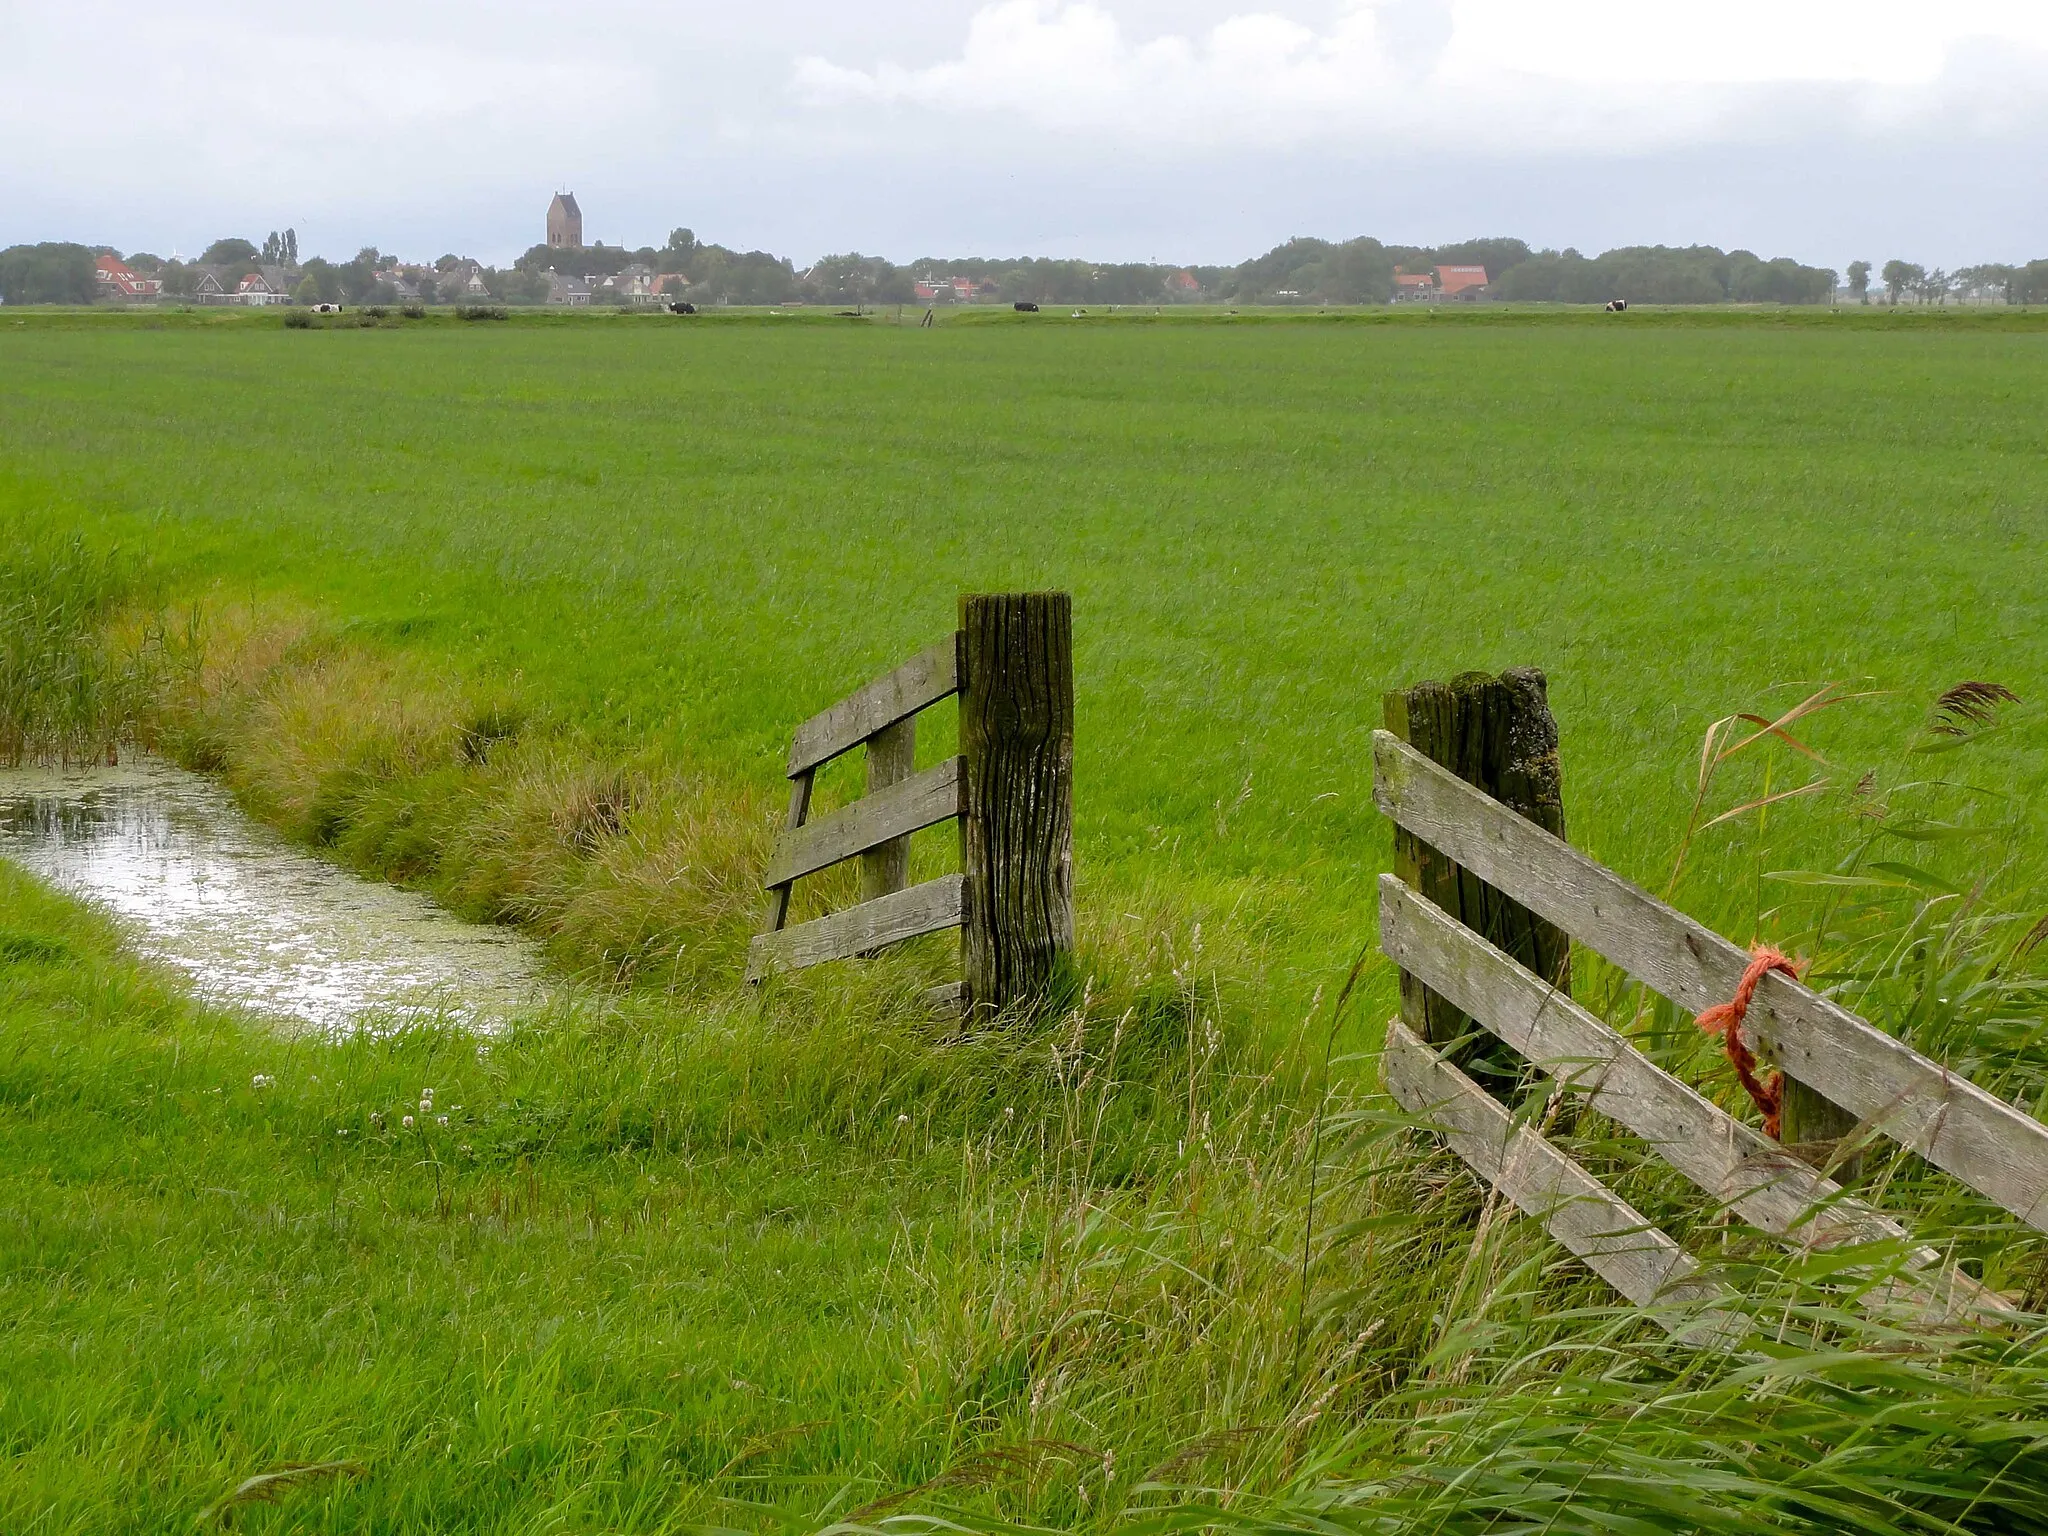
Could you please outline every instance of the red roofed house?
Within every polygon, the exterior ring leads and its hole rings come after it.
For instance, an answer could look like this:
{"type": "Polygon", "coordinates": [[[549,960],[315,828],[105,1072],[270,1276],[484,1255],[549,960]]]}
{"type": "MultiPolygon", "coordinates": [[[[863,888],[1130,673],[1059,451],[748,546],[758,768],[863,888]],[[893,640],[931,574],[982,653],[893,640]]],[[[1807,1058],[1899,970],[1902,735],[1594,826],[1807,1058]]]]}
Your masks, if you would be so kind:
{"type": "Polygon", "coordinates": [[[152,301],[160,296],[162,288],[161,280],[142,278],[117,257],[110,254],[102,254],[97,257],[95,275],[101,297],[131,301],[152,301]]]}
{"type": "Polygon", "coordinates": [[[1425,301],[1435,296],[1435,279],[1429,274],[1397,273],[1395,277],[1395,290],[1394,297],[1397,302],[1410,302],[1425,301]]]}
{"type": "Polygon", "coordinates": [[[1166,280],[1165,286],[1169,293],[1182,296],[1193,296],[1201,293],[1201,284],[1190,271],[1182,270],[1170,275],[1166,280]]]}
{"type": "Polygon", "coordinates": [[[1442,297],[1475,300],[1483,295],[1488,283],[1488,276],[1483,266],[1437,266],[1436,273],[1438,290],[1442,297]]]}
{"type": "MultiPolygon", "coordinates": [[[[914,291],[918,299],[924,302],[972,302],[976,295],[978,285],[969,277],[918,279],[914,284],[914,291]]],[[[995,284],[986,285],[993,291],[995,284]]]]}
{"type": "Polygon", "coordinates": [[[233,301],[245,305],[264,305],[288,303],[290,298],[278,269],[272,269],[275,275],[267,276],[263,271],[251,271],[240,278],[233,301]]]}

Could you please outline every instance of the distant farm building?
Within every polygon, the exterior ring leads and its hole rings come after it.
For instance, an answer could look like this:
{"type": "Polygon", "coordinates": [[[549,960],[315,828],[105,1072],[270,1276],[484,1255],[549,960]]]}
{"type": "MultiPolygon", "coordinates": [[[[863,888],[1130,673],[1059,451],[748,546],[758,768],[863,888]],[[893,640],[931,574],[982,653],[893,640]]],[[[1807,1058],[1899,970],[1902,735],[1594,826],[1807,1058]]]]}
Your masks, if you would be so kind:
{"type": "Polygon", "coordinates": [[[645,264],[635,263],[626,266],[618,274],[586,279],[593,296],[612,302],[636,303],[651,302],[656,293],[656,275],[653,269],[645,264]]]}
{"type": "Polygon", "coordinates": [[[289,279],[285,269],[275,264],[258,268],[202,267],[192,297],[202,305],[249,305],[256,306],[288,303],[290,299],[289,279]]]}
{"type": "Polygon", "coordinates": [[[1179,297],[1191,297],[1201,294],[1201,283],[1190,271],[1182,270],[1170,275],[1166,280],[1165,286],[1169,294],[1179,297]]]}
{"type": "Polygon", "coordinates": [[[1489,280],[1484,266],[1442,265],[1435,268],[1438,296],[1448,299],[1475,300],[1483,296],[1489,280]]]}
{"type": "Polygon", "coordinates": [[[264,305],[288,303],[290,299],[289,287],[282,267],[271,266],[246,273],[237,283],[234,301],[246,305],[264,305]]]}
{"type": "Polygon", "coordinates": [[[435,289],[443,299],[468,300],[488,299],[492,295],[483,278],[481,265],[473,261],[458,261],[439,277],[435,289]]]}
{"type": "Polygon", "coordinates": [[[1425,301],[1435,296],[1435,280],[1432,274],[1397,273],[1395,277],[1395,290],[1394,297],[1397,302],[1414,302],[1425,301]]]}
{"type": "Polygon", "coordinates": [[[96,258],[95,277],[100,297],[133,302],[150,302],[161,296],[162,286],[161,280],[141,277],[116,256],[103,253],[96,258]]]}
{"type": "Polygon", "coordinates": [[[978,284],[973,278],[955,276],[950,278],[938,277],[917,280],[914,284],[914,293],[919,301],[927,303],[971,303],[984,289],[993,296],[998,286],[992,282],[978,284]]]}
{"type": "Polygon", "coordinates": [[[548,292],[546,303],[553,305],[586,306],[591,302],[591,287],[580,277],[562,275],[551,269],[547,272],[548,292]]]}
{"type": "Polygon", "coordinates": [[[580,249],[583,245],[583,224],[580,209],[572,192],[558,192],[547,209],[545,245],[554,249],[580,249]]]}

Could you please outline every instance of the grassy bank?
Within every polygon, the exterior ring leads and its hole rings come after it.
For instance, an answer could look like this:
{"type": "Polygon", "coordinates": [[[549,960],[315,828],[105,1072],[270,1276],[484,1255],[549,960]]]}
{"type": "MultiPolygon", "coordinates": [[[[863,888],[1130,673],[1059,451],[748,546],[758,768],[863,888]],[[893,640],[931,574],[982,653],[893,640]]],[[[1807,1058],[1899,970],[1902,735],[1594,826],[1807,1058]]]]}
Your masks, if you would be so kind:
{"type": "MultiPolygon", "coordinates": [[[[2038,1112],[2047,1083],[2040,967],[2043,634],[2035,620],[2046,470],[2027,407],[2048,376],[2042,336],[2021,324],[1678,322],[1623,327],[1564,319],[1215,326],[539,321],[294,332],[258,320],[0,325],[1,717],[67,751],[130,732],[224,778],[261,817],[360,869],[422,885],[472,917],[528,923],[593,984],[584,1001],[487,1044],[440,1031],[301,1042],[196,1007],[125,957],[95,919],[0,869],[0,1205],[12,1341],[0,1394],[8,1528],[180,1530],[245,1478],[294,1463],[341,1464],[228,1513],[251,1530],[663,1530],[950,1513],[971,1524],[1472,1530],[1513,1515],[1549,1529],[2037,1529],[2045,1400],[2035,1327],[1901,1346],[1822,1270],[1764,1260],[1590,1115],[1572,1130],[1582,1156],[1752,1294],[1771,1346],[1730,1361],[1667,1343],[1387,1113],[1370,1062],[1392,978],[1366,944],[1389,837],[1370,805],[1366,745],[1383,687],[1477,665],[1549,668],[1573,841],[1730,933],[1802,945],[1849,1003],[2038,1112]],[[794,723],[949,627],[959,590],[1062,585],[1076,593],[1077,864],[1088,1003],[1034,1029],[959,1041],[907,1001],[947,964],[941,946],[745,999],[734,981],[794,723]],[[1698,784],[1701,733],[1736,708],[1782,709],[1829,678],[1870,694],[1800,724],[1827,762],[1759,745],[1698,784]],[[2025,700],[1951,738],[1929,701],[1960,678],[1996,679],[2025,700]],[[1824,778],[1828,789],[1705,826],[1729,807],[1824,778]]],[[[2039,1308],[2035,1242],[1937,1177],[1882,1163],[1872,1178],[1991,1286],[2039,1308]]],[[[1740,1100],[1699,1033],[1587,964],[1580,993],[1725,1102],[1740,1100]]]]}
{"type": "MultiPolygon", "coordinates": [[[[1938,1334],[1868,1301],[1900,1255],[1789,1263],[1736,1239],[1653,1163],[1584,1118],[1566,1143],[1740,1288],[1755,1334],[1735,1355],[1675,1343],[1500,1209],[1378,1101],[1339,1092],[1317,1121],[1315,1051],[1253,1069],[1203,1020],[1192,1034],[1129,1015],[1074,1014],[1045,1034],[945,1041],[926,1023],[869,1009],[795,1017],[593,998],[485,1041],[450,1030],[297,1042],[194,1006],[123,954],[104,923],[0,866],[0,1524],[36,1536],[107,1531],[452,1532],[920,1529],[939,1515],[966,1529],[1495,1530],[1507,1518],[1561,1531],[2040,1531],[2048,1497],[2048,1317],[1994,1332],[1938,1334]]],[[[1988,1282],[2025,1285],[2032,1256],[1976,1204],[1904,1171],[1899,1204],[1936,1209],[1921,1233],[1960,1241],[1988,1282]]]]}

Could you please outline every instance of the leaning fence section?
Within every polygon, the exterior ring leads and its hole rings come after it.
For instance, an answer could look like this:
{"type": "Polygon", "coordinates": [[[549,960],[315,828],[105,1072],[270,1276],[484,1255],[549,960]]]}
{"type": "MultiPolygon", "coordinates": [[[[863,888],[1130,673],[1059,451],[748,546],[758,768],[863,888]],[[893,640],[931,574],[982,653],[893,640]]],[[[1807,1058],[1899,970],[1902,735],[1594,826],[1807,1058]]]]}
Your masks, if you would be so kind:
{"type": "Polygon", "coordinates": [[[1781,1063],[1787,1082],[1817,1101],[1811,1119],[1885,1134],[2041,1230],[2048,1231],[2048,1128],[1786,975],[1756,972],[1751,955],[1571,847],[1563,838],[1555,736],[1538,672],[1490,680],[1475,675],[1389,697],[1388,729],[1375,733],[1375,801],[1397,828],[1397,871],[1380,882],[1380,944],[1402,973],[1402,1016],[1390,1024],[1382,1069],[1390,1092],[1411,1112],[1429,1117],[1465,1162],[1635,1302],[1686,1299],[1705,1282],[1677,1244],[1513,1114],[1480,1083],[1534,1067],[1637,1135],[1710,1200],[1769,1234],[1804,1248],[1889,1241],[1906,1253],[1906,1286],[1923,1310],[1940,1316],[2003,1309],[2004,1303],[1822,1172],[1826,1146],[1786,1146],[1766,1138],[1663,1070],[1569,996],[1569,940],[1581,942],[1645,985],[1695,1014],[1727,1000],[1748,977],[1750,1033],[1781,1063]]]}
{"type": "Polygon", "coordinates": [[[866,955],[912,938],[957,927],[961,932],[962,979],[934,990],[933,1002],[966,1010],[1001,1011],[1044,997],[1073,944],[1071,849],[1073,718],[1071,603],[1066,593],[963,595],[958,631],[805,722],[794,735],[786,769],[791,789],[788,817],[763,879],[767,897],[763,922],[749,952],[748,980],[866,955]],[[794,926],[787,922],[796,881],[856,858],[862,863],[862,898],[855,906],[794,926]],[[810,816],[815,776],[824,765],[857,747],[865,750],[866,795],[829,815],[810,816]],[[910,836],[950,819],[959,823],[961,870],[913,885],[909,883],[910,836]],[[920,772],[916,767],[916,717],[929,707],[955,695],[960,699],[959,753],[920,772]]]}

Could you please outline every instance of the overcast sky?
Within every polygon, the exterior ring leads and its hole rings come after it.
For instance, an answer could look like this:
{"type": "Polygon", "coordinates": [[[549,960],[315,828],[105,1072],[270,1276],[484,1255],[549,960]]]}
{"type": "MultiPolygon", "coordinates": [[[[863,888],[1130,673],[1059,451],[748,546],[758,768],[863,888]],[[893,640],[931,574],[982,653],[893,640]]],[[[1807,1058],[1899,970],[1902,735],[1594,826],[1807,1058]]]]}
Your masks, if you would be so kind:
{"type": "Polygon", "coordinates": [[[419,260],[450,251],[502,262],[537,241],[554,190],[577,192],[589,240],[658,245],[679,224],[708,240],[807,259],[850,248],[885,256],[1035,254],[1232,263],[1296,234],[1434,243],[1493,233],[1593,251],[1624,243],[1709,243],[1834,265],[1899,256],[1941,266],[2048,256],[2048,0],[1863,0],[1090,0],[722,0],[717,5],[655,0],[411,0],[385,7],[250,6],[246,0],[149,0],[113,11],[68,0],[0,0],[0,244],[61,238],[190,256],[214,238],[296,226],[303,251],[344,258],[366,243],[419,260]]]}

